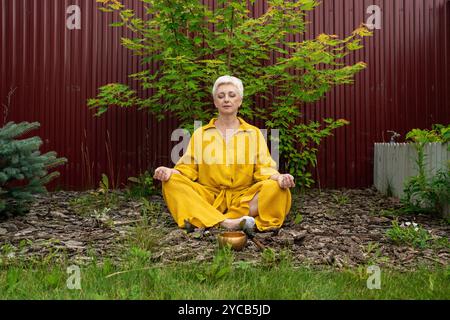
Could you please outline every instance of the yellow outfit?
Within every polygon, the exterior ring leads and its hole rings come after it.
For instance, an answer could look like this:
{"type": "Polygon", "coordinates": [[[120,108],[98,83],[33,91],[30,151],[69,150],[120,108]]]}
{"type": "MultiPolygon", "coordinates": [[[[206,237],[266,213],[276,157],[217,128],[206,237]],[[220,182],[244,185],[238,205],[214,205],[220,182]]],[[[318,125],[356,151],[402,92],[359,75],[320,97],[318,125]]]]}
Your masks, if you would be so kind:
{"type": "Polygon", "coordinates": [[[214,123],[217,118],[213,118],[208,124],[196,130],[190,140],[186,151],[174,168],[182,174],[172,174],[169,180],[162,183],[163,196],[169,210],[177,223],[182,229],[185,225],[185,220],[198,227],[213,227],[227,218],[238,218],[249,214],[249,203],[258,191],[258,215],[255,219],[257,228],[261,231],[280,227],[291,208],[291,194],[288,188],[284,189],[280,188],[277,181],[270,179],[273,174],[278,174],[275,161],[271,157],[264,137],[258,128],[245,122],[242,118],[238,117],[241,125],[226,142],[214,123]]]}

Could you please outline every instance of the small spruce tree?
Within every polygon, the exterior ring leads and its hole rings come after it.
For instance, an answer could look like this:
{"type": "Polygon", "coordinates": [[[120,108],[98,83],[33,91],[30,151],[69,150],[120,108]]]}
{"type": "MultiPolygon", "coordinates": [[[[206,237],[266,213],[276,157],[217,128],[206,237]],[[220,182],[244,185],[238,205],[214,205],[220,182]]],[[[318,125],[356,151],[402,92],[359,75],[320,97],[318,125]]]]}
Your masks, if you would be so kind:
{"type": "Polygon", "coordinates": [[[44,185],[60,175],[57,171],[49,173],[48,169],[64,164],[68,160],[64,158],[57,158],[57,154],[53,151],[41,154],[39,149],[42,144],[42,140],[38,136],[19,140],[17,138],[41,126],[38,122],[29,123],[23,122],[17,124],[13,122],[9,122],[5,126],[0,128],[0,216],[8,214],[22,214],[28,211],[29,205],[35,193],[42,193],[48,191],[44,185]]]}

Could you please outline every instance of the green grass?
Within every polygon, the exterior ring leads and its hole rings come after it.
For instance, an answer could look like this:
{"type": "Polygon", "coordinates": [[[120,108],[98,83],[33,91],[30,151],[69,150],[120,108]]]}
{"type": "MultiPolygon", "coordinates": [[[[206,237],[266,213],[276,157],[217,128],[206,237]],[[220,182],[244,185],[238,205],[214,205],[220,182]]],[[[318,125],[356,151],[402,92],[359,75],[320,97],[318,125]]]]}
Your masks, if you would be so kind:
{"type": "Polygon", "coordinates": [[[53,262],[29,264],[21,262],[0,265],[0,298],[5,299],[448,299],[450,295],[450,268],[427,269],[423,267],[411,272],[402,273],[397,271],[381,269],[381,290],[369,290],[366,285],[368,275],[365,267],[350,270],[336,271],[331,269],[293,268],[287,259],[275,264],[253,266],[245,262],[234,263],[232,254],[225,252],[218,252],[213,262],[200,264],[191,263],[182,265],[158,267],[153,266],[148,261],[149,254],[140,249],[129,250],[127,258],[121,263],[114,263],[110,260],[104,260],[102,264],[94,262],[80,267],[81,277],[81,290],[69,290],[65,284],[69,276],[66,269],[69,264],[53,262]]]}
{"type": "MultiPolygon", "coordinates": [[[[370,276],[365,266],[339,271],[331,268],[293,267],[291,253],[288,249],[278,252],[268,249],[261,253],[261,261],[258,266],[245,261],[236,261],[233,252],[226,248],[217,251],[212,261],[199,263],[191,262],[168,266],[156,266],[152,260],[152,253],[159,247],[158,242],[165,230],[159,227],[161,207],[145,200],[142,209],[142,220],[132,231],[123,244],[124,248],[116,259],[104,258],[100,260],[92,254],[93,261],[80,266],[81,290],[71,290],[67,288],[67,281],[72,274],[67,272],[67,268],[73,264],[68,259],[53,252],[42,258],[25,259],[19,255],[20,251],[31,244],[25,241],[16,248],[6,243],[0,249],[0,299],[230,299],[234,300],[243,299],[403,299],[450,299],[450,267],[422,267],[409,272],[401,272],[381,268],[381,290],[371,290],[367,288],[367,280],[370,276]]],[[[377,257],[368,264],[375,264],[382,259],[378,243],[370,243],[365,249],[366,253],[377,257]]],[[[394,235],[401,236],[405,230],[397,228],[394,235]]],[[[439,247],[448,246],[448,241],[436,243],[439,247]]],[[[414,233],[413,240],[417,238],[414,233]]]]}
{"type": "Polygon", "coordinates": [[[87,194],[74,199],[70,200],[69,205],[71,209],[82,216],[95,215],[95,212],[101,212],[107,209],[116,209],[119,205],[120,201],[119,197],[116,193],[107,191],[103,193],[96,191],[92,191],[87,194]]]}
{"type": "Polygon", "coordinates": [[[332,194],[332,196],[336,204],[340,205],[344,205],[348,203],[350,199],[349,198],[347,195],[343,194],[332,194]]]}

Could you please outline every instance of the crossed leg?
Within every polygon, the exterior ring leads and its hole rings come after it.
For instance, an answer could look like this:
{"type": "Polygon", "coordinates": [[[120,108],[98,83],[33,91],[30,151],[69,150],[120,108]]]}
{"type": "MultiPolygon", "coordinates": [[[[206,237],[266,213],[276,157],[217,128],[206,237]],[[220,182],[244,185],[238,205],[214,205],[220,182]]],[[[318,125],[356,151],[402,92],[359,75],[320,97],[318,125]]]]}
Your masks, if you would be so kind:
{"type": "Polygon", "coordinates": [[[275,180],[268,179],[257,183],[252,186],[244,197],[245,201],[248,201],[246,206],[245,214],[254,217],[258,230],[263,231],[281,227],[287,214],[290,210],[291,204],[291,194],[289,189],[282,189],[275,180]],[[259,190],[253,190],[257,188],[259,190]],[[250,197],[249,194],[253,194],[250,197]]]}
{"type": "MultiPolygon", "coordinates": [[[[258,191],[249,203],[249,214],[247,214],[251,217],[255,217],[258,216],[258,191]]],[[[221,223],[222,227],[233,229],[237,229],[239,226],[241,222],[245,217],[239,217],[241,218],[227,219],[221,223]]]]}
{"type": "Polygon", "coordinates": [[[258,196],[259,192],[258,191],[249,203],[249,216],[254,217],[258,216],[258,196]]]}
{"type": "Polygon", "coordinates": [[[201,185],[193,182],[189,179],[179,174],[174,174],[169,181],[163,182],[163,195],[168,208],[178,225],[183,229],[186,219],[194,225],[198,227],[210,227],[220,224],[224,227],[232,229],[238,227],[244,216],[248,215],[254,217],[258,230],[262,231],[281,226],[291,206],[291,195],[289,190],[282,190],[274,180],[266,180],[256,183],[250,187],[248,193],[243,194],[243,198],[237,197],[232,205],[231,210],[225,214],[213,207],[214,199],[214,195],[201,185]],[[248,201],[248,205],[241,205],[244,201],[248,201]],[[258,197],[261,192],[261,198],[258,197]]]}

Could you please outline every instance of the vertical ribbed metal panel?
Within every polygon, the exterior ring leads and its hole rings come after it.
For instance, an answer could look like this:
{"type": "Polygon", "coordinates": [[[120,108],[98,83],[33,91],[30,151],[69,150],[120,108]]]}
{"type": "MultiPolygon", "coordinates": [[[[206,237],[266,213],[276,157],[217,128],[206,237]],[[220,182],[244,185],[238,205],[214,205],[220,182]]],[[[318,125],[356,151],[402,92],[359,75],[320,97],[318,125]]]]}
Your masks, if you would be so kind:
{"type": "MultiPolygon", "coordinates": [[[[7,121],[40,121],[41,129],[32,133],[38,135],[44,140],[43,151],[54,150],[69,159],[68,164],[58,169],[63,175],[52,185],[68,189],[75,189],[96,186],[102,173],[106,173],[114,181],[126,181],[126,177],[142,172],[150,166],[161,164],[170,165],[170,134],[178,123],[173,119],[160,123],[144,112],[133,109],[126,110],[112,109],[102,117],[96,118],[86,106],[87,99],[96,95],[97,88],[105,84],[114,82],[127,83],[138,89],[126,76],[139,70],[139,61],[120,45],[120,37],[129,35],[129,31],[108,27],[117,18],[100,12],[96,7],[96,2],[91,0],[0,0],[1,14],[1,71],[0,100],[3,104],[10,88],[17,88],[13,97],[7,121]],[[70,30],[66,28],[67,8],[71,5],[78,5],[81,9],[82,30],[70,30]]],[[[126,4],[142,15],[144,8],[139,0],[127,0],[126,4]]]]}
{"type": "Polygon", "coordinates": [[[450,123],[449,81],[450,1],[444,0],[363,0],[332,0],[323,2],[321,6],[310,15],[311,27],[308,37],[312,37],[322,32],[336,34],[343,37],[368,18],[367,7],[371,5],[378,5],[382,10],[382,30],[374,30],[374,36],[364,41],[364,49],[345,59],[346,63],[354,63],[361,60],[368,64],[368,68],[356,76],[355,85],[335,87],[322,101],[305,107],[306,120],[319,120],[324,117],[344,118],[350,121],[350,125],[337,130],[334,137],[328,139],[320,146],[318,165],[319,180],[322,186],[333,187],[361,187],[370,186],[373,182],[373,150],[374,142],[389,141],[388,130],[395,130],[404,136],[411,128],[430,128],[433,123],[450,123]]]}
{"type": "MultiPolygon", "coordinates": [[[[169,159],[171,146],[170,135],[178,121],[171,119],[158,123],[155,118],[135,109],[112,109],[100,118],[94,118],[86,106],[87,99],[96,96],[96,88],[111,82],[127,83],[138,89],[126,76],[140,69],[138,59],[120,46],[120,37],[130,34],[126,30],[108,27],[115,17],[98,11],[94,0],[0,0],[0,55],[0,101],[4,104],[10,88],[17,88],[12,99],[7,121],[39,121],[42,127],[36,132],[44,141],[43,151],[54,150],[69,159],[68,165],[58,170],[63,174],[53,185],[69,189],[91,187],[98,183],[101,173],[107,173],[110,179],[124,182],[127,177],[159,165],[172,165],[169,159]],[[81,6],[82,30],[66,29],[66,8],[71,5],[81,6]]],[[[317,174],[322,187],[364,187],[372,185],[373,155],[374,142],[388,141],[387,130],[394,130],[403,135],[413,127],[428,128],[432,123],[450,123],[450,64],[450,0],[325,0],[309,17],[311,23],[305,36],[296,35],[288,40],[310,38],[324,32],[345,36],[368,18],[367,6],[378,5],[382,10],[382,30],[374,30],[374,37],[364,40],[364,49],[345,59],[346,64],[364,60],[369,67],[356,76],[355,85],[336,87],[317,103],[305,106],[303,121],[318,120],[327,117],[348,119],[352,124],[338,130],[320,146],[317,174]]],[[[258,0],[249,8],[255,17],[267,11],[267,2],[258,0]]],[[[142,2],[137,0],[122,1],[143,16],[142,2]]],[[[257,98],[256,103],[265,107],[268,102],[257,98]]],[[[202,0],[212,8],[217,5],[211,0],[202,0]]],[[[153,62],[148,68],[155,70],[158,66],[153,62]]]]}

